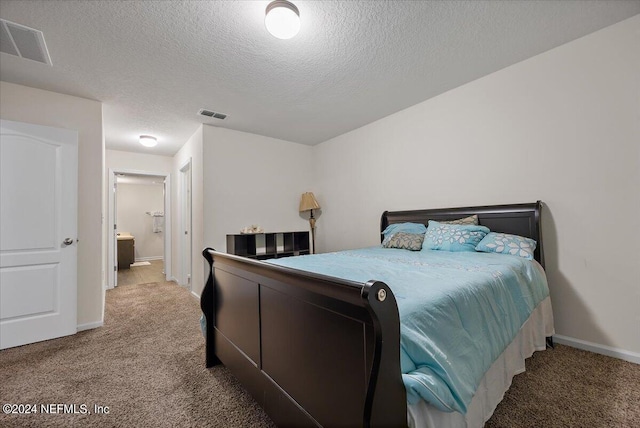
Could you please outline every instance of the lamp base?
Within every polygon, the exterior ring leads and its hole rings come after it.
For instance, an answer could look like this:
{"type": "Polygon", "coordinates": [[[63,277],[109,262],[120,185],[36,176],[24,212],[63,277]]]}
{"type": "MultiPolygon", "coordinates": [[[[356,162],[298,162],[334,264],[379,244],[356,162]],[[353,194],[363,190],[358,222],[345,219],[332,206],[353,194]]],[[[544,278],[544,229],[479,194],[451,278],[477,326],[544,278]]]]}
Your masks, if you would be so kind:
{"type": "Polygon", "coordinates": [[[316,220],[313,215],[313,210],[310,210],[310,216],[309,220],[311,231],[312,243],[311,254],[315,254],[315,228],[316,220]]]}

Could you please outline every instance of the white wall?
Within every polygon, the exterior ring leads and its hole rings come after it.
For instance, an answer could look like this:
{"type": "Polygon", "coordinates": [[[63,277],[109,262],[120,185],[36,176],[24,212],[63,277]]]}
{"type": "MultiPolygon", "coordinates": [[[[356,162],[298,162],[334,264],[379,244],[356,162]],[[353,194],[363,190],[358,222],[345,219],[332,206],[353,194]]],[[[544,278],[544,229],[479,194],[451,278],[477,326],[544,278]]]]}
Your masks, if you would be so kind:
{"type": "MultiPolygon", "coordinates": [[[[108,174],[108,169],[119,170],[138,171],[149,172],[161,175],[169,175],[172,173],[173,157],[140,153],[136,153],[116,150],[106,150],[106,169],[105,173],[108,174]]],[[[108,182],[107,177],[109,176],[105,175],[105,182],[108,182]]]]}
{"type": "Polygon", "coordinates": [[[307,191],[315,191],[312,179],[312,147],[248,133],[209,126],[204,126],[204,215],[206,219],[204,226],[205,245],[220,251],[226,251],[226,234],[239,233],[241,228],[255,224],[260,225],[267,232],[309,230],[308,218],[302,217],[298,211],[301,194],[307,191]]]}
{"type": "Polygon", "coordinates": [[[640,230],[633,222],[640,211],[640,15],[627,20],[517,64],[314,147],[317,189],[324,211],[318,222],[319,249],[325,251],[359,247],[379,243],[379,222],[382,211],[542,201],[547,205],[542,219],[545,253],[557,334],[640,354],[640,230]]]}
{"type": "Polygon", "coordinates": [[[116,222],[118,232],[128,232],[135,237],[135,261],[158,259],[164,259],[164,225],[159,233],[153,232],[153,217],[145,213],[164,212],[164,185],[152,184],[140,184],[118,183],[117,194],[117,217],[116,222]]]}
{"type": "Polygon", "coordinates": [[[181,214],[179,205],[181,201],[180,193],[180,170],[191,158],[192,184],[192,277],[191,292],[199,296],[205,284],[206,271],[205,261],[201,254],[204,247],[203,198],[203,129],[201,125],[173,158],[172,169],[174,178],[172,188],[172,222],[176,225],[172,228],[173,232],[172,260],[174,276],[179,277],[182,271],[182,240],[179,234],[183,232],[180,225],[181,214]]]}
{"type": "Polygon", "coordinates": [[[4,82],[0,82],[0,117],[4,119],[48,126],[77,130],[79,139],[78,144],[78,268],[77,276],[78,286],[78,303],[77,320],[79,329],[101,325],[103,318],[103,238],[102,220],[103,210],[103,194],[104,141],[102,125],[102,106],[100,102],[4,82]]]}

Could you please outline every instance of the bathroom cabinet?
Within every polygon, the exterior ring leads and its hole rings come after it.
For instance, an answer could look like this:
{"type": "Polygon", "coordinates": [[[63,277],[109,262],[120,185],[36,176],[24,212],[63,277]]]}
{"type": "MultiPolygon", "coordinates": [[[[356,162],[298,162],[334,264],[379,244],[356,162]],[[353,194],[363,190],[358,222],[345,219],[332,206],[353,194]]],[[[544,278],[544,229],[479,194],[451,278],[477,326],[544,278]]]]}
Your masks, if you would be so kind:
{"type": "Polygon", "coordinates": [[[118,270],[126,269],[130,269],[130,265],[135,262],[135,240],[132,236],[130,237],[123,237],[119,236],[118,239],[118,270]]]}

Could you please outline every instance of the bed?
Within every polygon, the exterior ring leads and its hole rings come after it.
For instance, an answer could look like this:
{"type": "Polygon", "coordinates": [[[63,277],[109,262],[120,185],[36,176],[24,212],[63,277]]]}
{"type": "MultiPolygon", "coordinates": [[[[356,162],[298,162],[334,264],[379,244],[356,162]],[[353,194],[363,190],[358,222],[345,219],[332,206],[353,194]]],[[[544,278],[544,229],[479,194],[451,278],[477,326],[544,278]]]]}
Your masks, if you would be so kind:
{"type": "MultiPolygon", "coordinates": [[[[486,361],[473,386],[463,385],[464,394],[454,391],[452,401],[448,404],[411,399],[412,386],[406,387],[406,324],[401,324],[401,317],[406,317],[406,297],[396,284],[397,297],[389,285],[375,277],[364,281],[362,269],[358,274],[327,275],[307,264],[326,255],[270,262],[263,262],[218,252],[208,248],[202,252],[212,268],[201,298],[201,305],[206,321],[206,362],[208,367],[224,363],[279,426],[481,426],[488,419],[510,384],[514,374],[524,370],[524,360],[536,350],[544,348],[554,330],[548,293],[538,298],[513,337],[507,337],[491,359],[486,361]]],[[[430,221],[454,220],[476,214],[479,223],[492,231],[517,235],[535,240],[537,244],[529,273],[542,272],[544,256],[540,226],[541,203],[443,209],[385,212],[381,219],[381,234],[389,225],[410,223],[427,225],[430,221]]],[[[342,253],[336,257],[359,259],[381,257],[379,247],[368,250],[342,253]]],[[[397,260],[409,259],[406,263],[425,264],[428,272],[436,262],[432,256],[427,264],[416,254],[403,256],[397,260]]],[[[470,281],[488,268],[475,268],[465,274],[470,281]]],[[[494,254],[481,258],[492,266],[494,254]]],[[[446,329],[439,328],[430,335],[435,337],[446,329]]]]}

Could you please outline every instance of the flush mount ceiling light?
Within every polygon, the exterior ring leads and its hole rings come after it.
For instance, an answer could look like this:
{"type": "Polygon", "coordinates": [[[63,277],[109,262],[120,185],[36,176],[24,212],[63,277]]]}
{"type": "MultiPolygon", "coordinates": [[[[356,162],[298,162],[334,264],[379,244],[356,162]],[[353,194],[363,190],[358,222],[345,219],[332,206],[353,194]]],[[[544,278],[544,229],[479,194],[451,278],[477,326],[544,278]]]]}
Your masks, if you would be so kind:
{"type": "Polygon", "coordinates": [[[265,25],[268,31],[277,38],[282,39],[289,39],[295,36],[300,31],[300,20],[298,8],[291,2],[284,0],[274,0],[266,8],[265,25]]]}
{"type": "Polygon", "coordinates": [[[146,135],[141,135],[139,138],[140,145],[141,144],[146,147],[153,147],[157,145],[157,139],[154,137],[146,135]]]}

